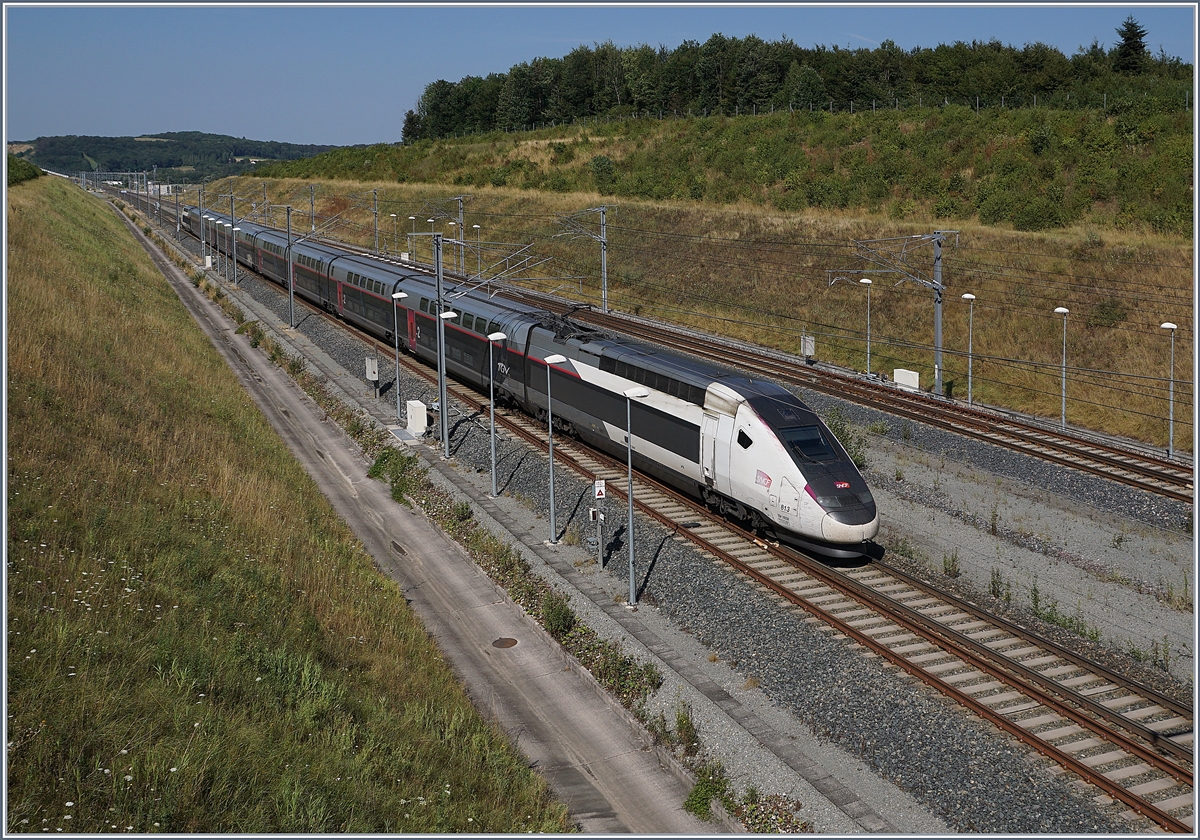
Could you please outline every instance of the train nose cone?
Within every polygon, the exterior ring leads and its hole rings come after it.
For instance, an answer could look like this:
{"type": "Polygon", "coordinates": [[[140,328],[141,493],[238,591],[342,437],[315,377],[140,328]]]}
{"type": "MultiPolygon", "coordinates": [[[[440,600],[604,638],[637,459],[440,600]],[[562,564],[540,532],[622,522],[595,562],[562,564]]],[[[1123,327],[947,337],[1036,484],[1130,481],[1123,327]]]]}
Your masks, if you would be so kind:
{"type": "Polygon", "coordinates": [[[868,522],[860,524],[847,524],[839,522],[827,513],[822,519],[821,524],[822,538],[828,542],[837,543],[856,543],[871,539],[877,534],[879,526],[878,515],[868,522]]]}

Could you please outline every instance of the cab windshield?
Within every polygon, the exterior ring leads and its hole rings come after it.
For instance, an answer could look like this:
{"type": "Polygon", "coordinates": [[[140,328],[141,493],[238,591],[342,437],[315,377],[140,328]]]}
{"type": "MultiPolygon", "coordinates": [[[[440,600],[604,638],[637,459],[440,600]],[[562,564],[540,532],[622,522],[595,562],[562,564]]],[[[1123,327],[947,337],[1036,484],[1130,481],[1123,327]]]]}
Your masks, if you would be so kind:
{"type": "Polygon", "coordinates": [[[813,425],[780,430],[780,435],[785,444],[795,457],[805,460],[814,461],[825,461],[838,459],[839,455],[835,448],[828,442],[822,433],[820,427],[813,425]]]}

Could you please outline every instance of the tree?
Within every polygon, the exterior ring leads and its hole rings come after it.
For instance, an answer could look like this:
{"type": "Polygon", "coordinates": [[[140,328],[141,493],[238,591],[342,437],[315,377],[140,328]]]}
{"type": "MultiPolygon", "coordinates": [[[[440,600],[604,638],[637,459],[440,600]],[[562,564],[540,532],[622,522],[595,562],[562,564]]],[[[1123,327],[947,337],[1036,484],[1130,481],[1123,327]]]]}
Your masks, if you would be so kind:
{"type": "Polygon", "coordinates": [[[420,118],[412,108],[406,112],[402,130],[402,142],[406,144],[410,144],[422,138],[420,118]]]}
{"type": "Polygon", "coordinates": [[[652,48],[644,44],[634,48],[626,49],[621,56],[625,80],[632,104],[637,110],[659,106],[659,81],[660,69],[658,53],[652,48]]]}
{"type": "Polygon", "coordinates": [[[825,99],[825,85],[819,73],[813,68],[806,64],[797,68],[793,62],[793,67],[789,72],[786,85],[790,95],[789,104],[802,108],[819,110],[825,99]]]}
{"type": "Polygon", "coordinates": [[[1116,72],[1128,75],[1135,75],[1143,72],[1148,59],[1145,41],[1147,30],[1140,26],[1133,17],[1129,16],[1116,31],[1120,37],[1120,43],[1117,45],[1113,61],[1113,67],[1116,72]]]}
{"type": "Polygon", "coordinates": [[[511,68],[499,94],[496,110],[496,126],[508,130],[525,130],[535,118],[535,108],[533,100],[533,74],[528,64],[522,63],[511,68]]]}

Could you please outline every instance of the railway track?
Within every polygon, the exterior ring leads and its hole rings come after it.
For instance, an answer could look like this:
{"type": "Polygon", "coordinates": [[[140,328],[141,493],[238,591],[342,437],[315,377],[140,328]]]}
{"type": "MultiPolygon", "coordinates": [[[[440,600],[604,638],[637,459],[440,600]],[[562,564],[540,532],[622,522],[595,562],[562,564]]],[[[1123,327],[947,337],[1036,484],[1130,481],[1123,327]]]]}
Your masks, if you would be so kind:
{"type": "MultiPolygon", "coordinates": [[[[634,507],[709,556],[897,666],[1009,733],[1116,801],[1170,831],[1190,833],[1193,827],[1193,717],[1189,707],[1085,659],[977,606],[948,595],[905,573],[874,563],[857,569],[833,570],[819,560],[769,542],[716,516],[693,500],[642,475],[634,475],[634,507]]],[[[626,465],[567,437],[556,434],[555,461],[569,466],[585,480],[605,479],[611,493],[625,499],[626,465]]],[[[538,450],[545,447],[545,425],[522,414],[501,410],[496,415],[507,430],[538,450]]],[[[487,404],[468,387],[456,384],[451,389],[455,399],[482,414],[487,404]]],[[[433,374],[414,362],[411,370],[433,381],[433,374]]]]}
{"type": "MultiPolygon", "coordinates": [[[[743,370],[787,384],[807,388],[896,416],[953,432],[1188,504],[1194,503],[1194,466],[1190,461],[1174,460],[1041,424],[992,410],[965,406],[927,394],[904,391],[896,387],[831,370],[814,368],[801,358],[708,333],[702,333],[619,313],[602,313],[561,298],[504,284],[499,286],[498,295],[535,303],[561,315],[569,312],[579,321],[721,364],[734,357],[743,370]]],[[[363,248],[338,242],[341,247],[379,258],[363,248]]],[[[141,202],[153,210],[153,203],[142,197],[141,202]]],[[[447,273],[448,282],[458,279],[447,273]]]]}
{"type": "MultiPolygon", "coordinates": [[[[640,475],[634,484],[635,505],[642,511],[717,561],[947,696],[1027,744],[1102,792],[1097,795],[1118,801],[1168,831],[1192,833],[1194,825],[1192,709],[1074,655],[1016,626],[879,563],[841,571],[755,536],[709,513],[702,505],[640,475]]],[[[586,480],[607,479],[615,495],[624,496],[625,465],[565,437],[558,437],[555,459],[572,467],[586,480]]],[[[499,410],[497,416],[512,433],[540,450],[545,440],[545,425],[519,414],[499,410]]],[[[487,406],[474,391],[453,382],[454,398],[477,412],[487,406]]],[[[428,369],[405,356],[405,365],[428,380],[435,377],[428,369]]]]}

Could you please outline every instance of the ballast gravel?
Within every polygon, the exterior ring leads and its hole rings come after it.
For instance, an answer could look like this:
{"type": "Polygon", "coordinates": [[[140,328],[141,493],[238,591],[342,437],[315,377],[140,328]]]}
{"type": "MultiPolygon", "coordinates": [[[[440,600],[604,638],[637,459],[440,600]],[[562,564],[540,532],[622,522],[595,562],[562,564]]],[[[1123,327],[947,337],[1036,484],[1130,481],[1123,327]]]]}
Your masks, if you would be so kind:
{"type": "MultiPolygon", "coordinates": [[[[1095,789],[1080,789],[1051,764],[933,692],[699,555],[650,522],[637,520],[635,545],[640,619],[710,679],[825,768],[900,832],[1119,833],[1146,829],[1145,822],[1131,821],[1119,806],[1097,804],[1095,789]]],[[[868,477],[884,515],[879,543],[903,542],[902,562],[931,576],[954,547],[963,572],[945,583],[976,595],[986,593],[999,568],[1010,609],[1018,609],[1035,574],[1040,594],[1073,613],[1077,600],[1085,620],[1101,602],[1114,614],[1115,631],[1101,633],[1108,657],[1190,699],[1190,689],[1164,672],[1121,656],[1119,651],[1167,638],[1178,669],[1191,674],[1192,613],[1164,606],[1165,590],[1192,567],[1190,509],[1092,479],[1082,481],[1029,459],[802,392],[801,396],[822,414],[836,407],[858,425],[890,428],[868,437],[868,477]],[[1077,531],[1094,533],[1087,544],[1067,542],[1077,531]],[[1119,549],[1136,541],[1143,563],[1119,549]],[[1122,636],[1139,627],[1137,640],[1122,636]]],[[[723,763],[736,788],[794,797],[818,833],[861,833],[862,827],[763,747],[703,693],[670,672],[647,711],[673,722],[676,711],[686,706],[696,722],[705,754],[723,763]]],[[[591,486],[560,469],[556,471],[556,523],[566,543],[555,550],[612,599],[623,600],[628,587],[623,505],[609,505],[604,568],[581,541],[590,535],[591,486]]],[[[379,343],[373,348],[298,307],[299,330],[357,380],[359,403],[385,422],[392,421],[396,404],[390,349],[379,343]],[[363,376],[364,357],[379,357],[382,392],[376,401],[363,376]]],[[[498,441],[500,500],[508,514],[541,539],[548,537],[547,457],[500,434],[498,441]]],[[[452,460],[457,469],[486,492],[490,486],[487,419],[451,408],[452,460]]],[[[552,569],[533,564],[569,597],[583,621],[639,657],[652,655],[552,569]]],[[[287,323],[288,297],[243,273],[241,291],[287,323]]],[[[434,389],[401,373],[400,400],[435,401],[434,389]]],[[[1100,648],[1051,626],[1049,630],[1084,647],[1100,648]]]]}

